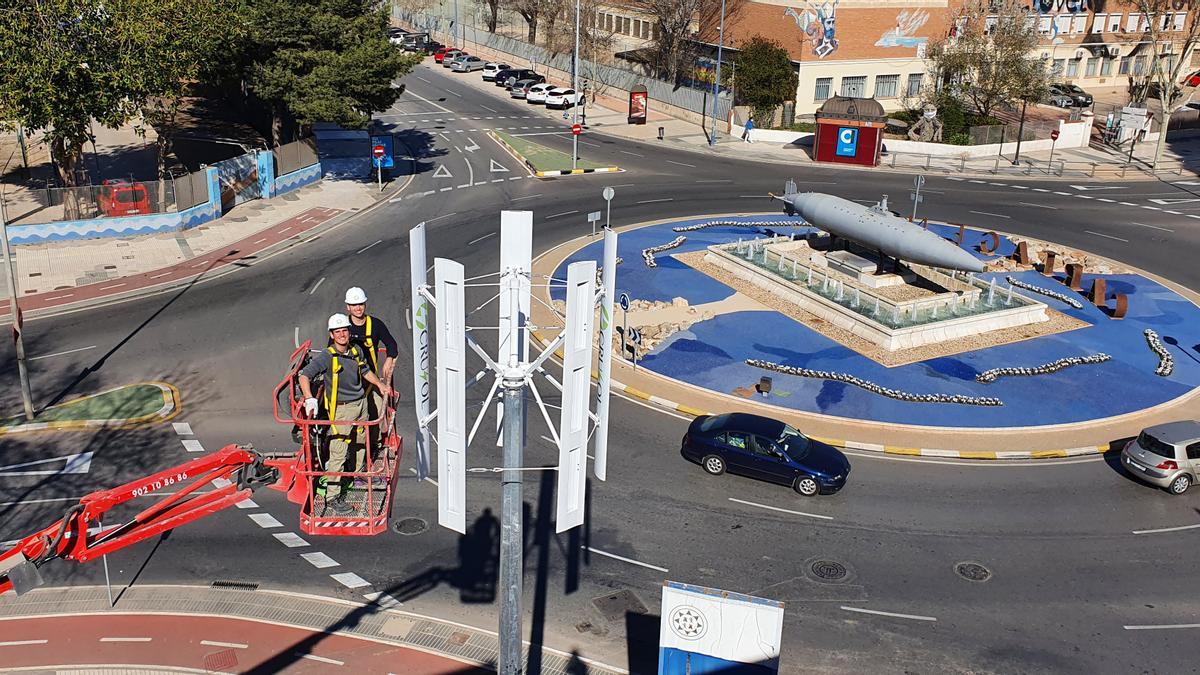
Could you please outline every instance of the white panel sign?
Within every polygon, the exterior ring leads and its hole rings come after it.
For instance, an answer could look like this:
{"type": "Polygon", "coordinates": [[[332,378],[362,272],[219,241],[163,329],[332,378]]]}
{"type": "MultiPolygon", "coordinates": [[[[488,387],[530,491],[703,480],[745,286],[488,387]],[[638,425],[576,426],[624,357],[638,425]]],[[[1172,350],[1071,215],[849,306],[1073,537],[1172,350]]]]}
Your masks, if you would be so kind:
{"type": "Polygon", "coordinates": [[[593,339],[596,266],[595,261],[581,261],[569,265],[566,292],[565,340],[563,346],[562,405],[560,415],[556,531],[560,533],[582,524],[584,519],[586,488],[586,448],[588,433],[588,410],[590,398],[591,348],[593,339]]]}
{"type": "Polygon", "coordinates": [[[612,357],[614,292],[617,269],[616,263],[618,234],[610,229],[604,231],[604,242],[602,264],[602,296],[599,316],[600,326],[600,335],[598,349],[598,376],[596,412],[597,420],[594,449],[595,457],[593,470],[596,478],[602,481],[606,480],[608,433],[608,415],[610,392],[612,357]]]}
{"type": "Polygon", "coordinates": [[[435,316],[436,340],[437,419],[439,524],[465,535],[465,467],[467,434],[465,376],[465,331],[464,268],[458,262],[437,258],[434,268],[437,307],[435,316]]]}
{"type": "Polygon", "coordinates": [[[778,669],[784,611],[784,603],[720,590],[666,581],[663,586],[660,637],[660,650],[671,648],[706,655],[739,663],[757,664],[778,669]]]}
{"type": "MultiPolygon", "coordinates": [[[[412,338],[412,362],[415,412],[418,422],[428,417],[431,405],[431,386],[429,378],[430,347],[429,332],[429,305],[419,289],[427,285],[425,226],[424,221],[410,230],[410,283],[412,338]]],[[[419,425],[415,439],[416,451],[416,468],[419,480],[424,480],[429,476],[430,462],[430,434],[427,426],[419,425]]]]}
{"type": "MultiPolygon", "coordinates": [[[[529,332],[527,327],[531,306],[531,287],[533,211],[501,211],[500,261],[499,320],[497,363],[504,367],[527,362],[529,350],[529,332]]],[[[497,446],[502,445],[499,432],[503,422],[503,404],[498,402],[496,408],[497,432],[497,446]]]]}

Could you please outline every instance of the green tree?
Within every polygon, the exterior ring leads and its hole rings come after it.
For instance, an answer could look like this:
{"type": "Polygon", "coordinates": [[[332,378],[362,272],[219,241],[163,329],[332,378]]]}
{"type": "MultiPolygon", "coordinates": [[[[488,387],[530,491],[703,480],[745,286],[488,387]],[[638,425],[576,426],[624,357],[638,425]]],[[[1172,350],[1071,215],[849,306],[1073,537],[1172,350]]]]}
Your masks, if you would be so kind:
{"type": "Polygon", "coordinates": [[[736,77],[739,99],[751,106],[753,117],[765,127],[775,109],[784,102],[795,98],[797,85],[797,74],[787,51],[777,42],[759,36],[755,36],[744,44],[736,58],[736,77]]]}
{"type": "Polygon", "coordinates": [[[372,113],[390,107],[400,95],[391,83],[411,71],[421,59],[420,54],[407,54],[387,39],[388,9],[374,0],[244,0],[248,35],[243,53],[243,80],[247,90],[266,104],[272,115],[272,140],[277,146],[295,135],[287,133],[289,127],[306,126],[319,121],[334,122],[349,128],[366,128],[372,113]]]}

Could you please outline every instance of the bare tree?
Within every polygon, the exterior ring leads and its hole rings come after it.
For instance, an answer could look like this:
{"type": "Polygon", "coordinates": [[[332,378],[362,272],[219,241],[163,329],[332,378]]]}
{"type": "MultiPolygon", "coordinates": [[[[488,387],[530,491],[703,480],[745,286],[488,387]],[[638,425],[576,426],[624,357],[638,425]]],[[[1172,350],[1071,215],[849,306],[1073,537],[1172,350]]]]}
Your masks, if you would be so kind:
{"type": "Polygon", "coordinates": [[[639,0],[638,7],[652,17],[657,29],[657,37],[653,46],[653,64],[659,76],[671,81],[676,81],[682,70],[695,60],[696,43],[693,39],[694,34],[693,26],[700,19],[700,9],[708,0],[639,0]]]}
{"type": "Polygon", "coordinates": [[[1150,67],[1144,72],[1131,77],[1130,84],[1131,99],[1142,103],[1150,93],[1157,92],[1162,108],[1159,136],[1152,162],[1152,168],[1156,168],[1164,151],[1169,121],[1174,113],[1187,105],[1196,88],[1180,83],[1200,33],[1199,11],[1195,0],[1131,0],[1135,11],[1143,15],[1144,32],[1143,43],[1149,52],[1150,67]]]}
{"type": "Polygon", "coordinates": [[[1035,13],[1021,0],[968,0],[953,15],[949,34],[930,43],[928,52],[933,80],[943,87],[949,87],[951,94],[969,101],[980,114],[990,115],[998,106],[1020,100],[1038,100],[1047,85],[1049,75],[1043,62],[1029,57],[1040,42],[1035,13]]]}
{"type": "Polygon", "coordinates": [[[495,33],[498,25],[499,11],[501,4],[501,0],[476,0],[476,2],[484,11],[484,23],[489,33],[495,33]]]}
{"type": "Polygon", "coordinates": [[[505,0],[505,5],[524,19],[527,25],[527,43],[536,44],[539,25],[545,13],[546,0],[505,0]]]}

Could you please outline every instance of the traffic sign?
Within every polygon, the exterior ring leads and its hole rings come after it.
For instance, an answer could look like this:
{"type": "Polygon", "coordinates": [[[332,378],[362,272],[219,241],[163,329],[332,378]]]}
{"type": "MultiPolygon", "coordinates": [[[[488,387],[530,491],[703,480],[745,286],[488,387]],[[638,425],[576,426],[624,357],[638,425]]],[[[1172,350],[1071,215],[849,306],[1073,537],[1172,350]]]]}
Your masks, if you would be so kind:
{"type": "Polygon", "coordinates": [[[1050,133],[1050,137],[1052,141],[1056,141],[1059,137],[1059,135],[1060,135],[1058,130],[1052,130],[1050,133]]]}
{"type": "Polygon", "coordinates": [[[634,344],[641,344],[642,336],[639,330],[632,327],[629,329],[630,339],[634,344]]]}
{"type": "Polygon", "coordinates": [[[918,191],[924,185],[925,181],[925,177],[922,175],[917,175],[914,180],[914,184],[918,191]]]}
{"type": "Polygon", "coordinates": [[[919,203],[923,203],[924,197],[916,193],[910,193],[910,200],[919,203]]]}
{"type": "Polygon", "coordinates": [[[595,211],[588,214],[587,219],[590,222],[594,222],[599,220],[601,216],[601,211],[595,211]]]}
{"type": "Polygon", "coordinates": [[[582,126],[579,124],[573,124],[571,128],[572,133],[576,136],[582,134],[582,126]]]}
{"type": "Polygon", "coordinates": [[[611,187],[605,187],[602,193],[603,198],[607,201],[611,201],[615,195],[615,190],[611,187]]]}
{"type": "Polygon", "coordinates": [[[630,304],[630,296],[626,293],[622,292],[619,296],[618,302],[620,306],[623,310],[628,311],[630,304]]]}
{"type": "Polygon", "coordinates": [[[374,158],[381,158],[385,156],[386,150],[383,145],[375,145],[372,150],[374,158]]]}

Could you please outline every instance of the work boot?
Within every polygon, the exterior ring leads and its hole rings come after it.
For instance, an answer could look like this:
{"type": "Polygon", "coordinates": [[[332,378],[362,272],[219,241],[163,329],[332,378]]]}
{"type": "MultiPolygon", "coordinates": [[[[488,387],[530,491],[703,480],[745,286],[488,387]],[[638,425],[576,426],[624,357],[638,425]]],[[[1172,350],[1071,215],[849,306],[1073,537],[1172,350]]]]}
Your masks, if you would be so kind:
{"type": "Polygon", "coordinates": [[[344,493],[335,497],[331,500],[327,502],[327,508],[331,509],[336,514],[340,516],[349,516],[356,513],[356,509],[352,506],[346,503],[344,493]]]}

